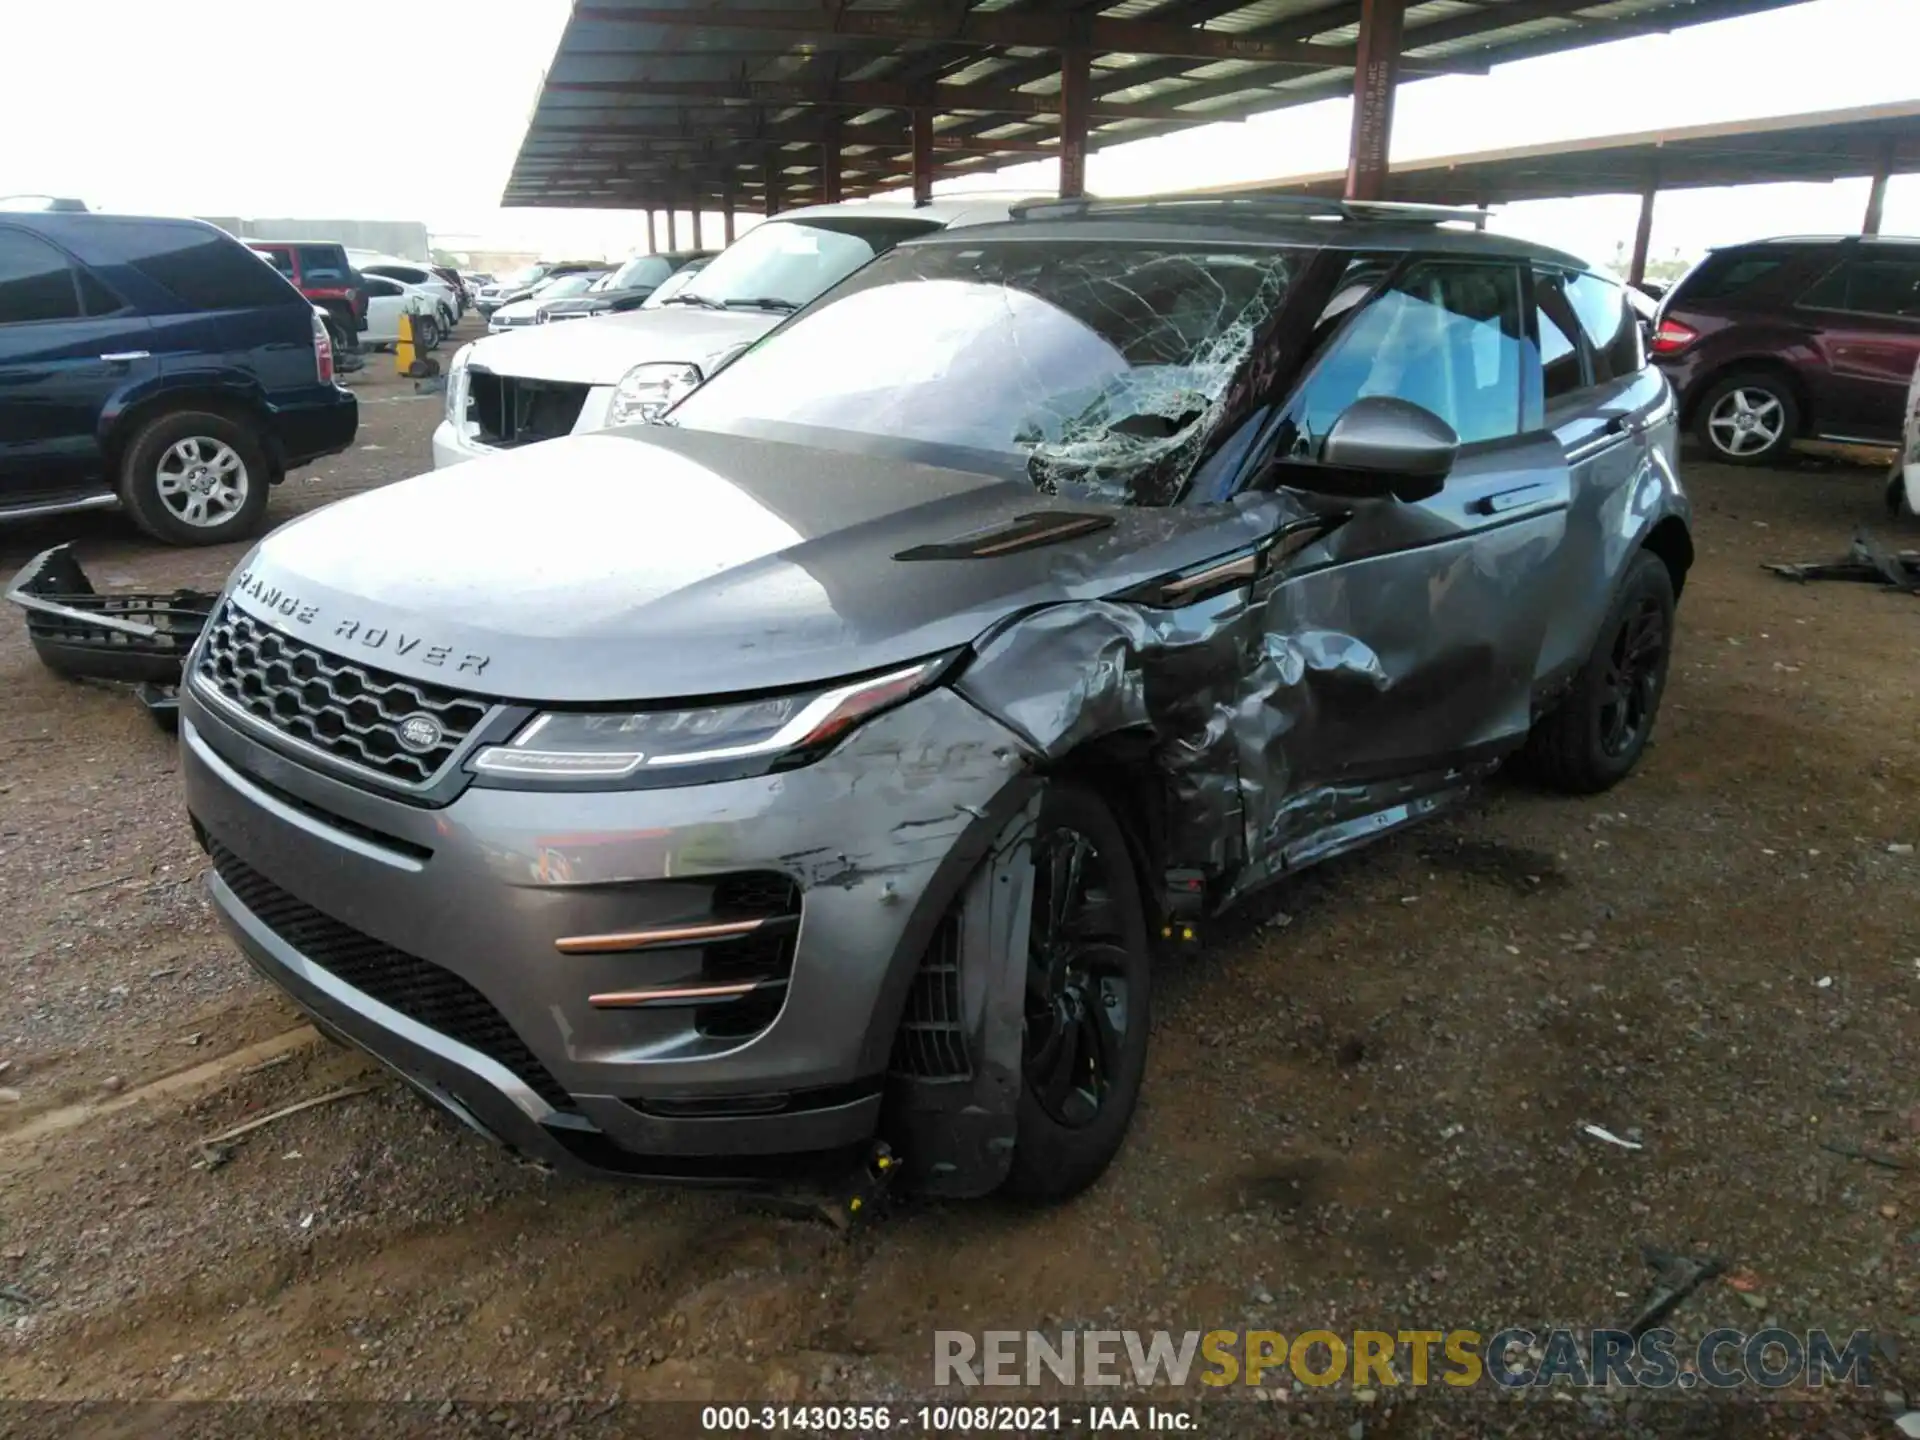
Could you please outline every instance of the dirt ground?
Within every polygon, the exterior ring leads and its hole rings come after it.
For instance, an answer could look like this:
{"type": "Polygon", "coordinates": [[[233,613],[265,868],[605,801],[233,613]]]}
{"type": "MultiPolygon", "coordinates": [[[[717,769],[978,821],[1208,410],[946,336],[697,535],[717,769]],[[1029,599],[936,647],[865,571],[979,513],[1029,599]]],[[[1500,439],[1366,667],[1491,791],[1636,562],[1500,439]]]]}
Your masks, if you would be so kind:
{"type": "MultiPolygon", "coordinates": [[[[1617,1321],[1634,1311],[1650,1280],[1641,1245],[1722,1256],[1746,1288],[1711,1283],[1680,1309],[1683,1336],[1721,1325],[1876,1330],[1891,1389],[1920,1376],[1920,601],[1859,584],[1786,584],[1758,562],[1838,555],[1862,522],[1888,533],[1877,470],[1809,460],[1789,471],[1689,467],[1701,555],[1683,600],[1677,657],[1654,745],[1638,775],[1607,797],[1573,802],[1498,783],[1470,810],[1289,883],[1161,974],[1151,1068],[1131,1140],[1109,1177],[1077,1203],[1042,1213],[989,1204],[908,1206],[850,1237],[723,1196],[550,1179],[469,1137],[366,1061],[315,1039],[218,933],[177,792],[173,747],[125,693],[62,682],[41,670],[11,609],[0,624],[0,1394],[17,1398],[354,1398],[589,1406],[615,1397],[847,1399],[926,1392],[934,1328],[1443,1328],[1617,1321]],[[260,1128],[209,1167],[195,1142],[271,1109],[345,1087],[361,1091],[260,1128]],[[1581,1135],[1583,1121],[1639,1144],[1633,1151],[1581,1135]]],[[[377,359],[356,381],[364,402],[358,447],[292,478],[274,497],[275,520],[423,469],[439,406],[377,359]]],[[[236,551],[163,552],[107,515],[0,531],[0,574],[68,537],[102,586],[218,585],[236,551]]]]}

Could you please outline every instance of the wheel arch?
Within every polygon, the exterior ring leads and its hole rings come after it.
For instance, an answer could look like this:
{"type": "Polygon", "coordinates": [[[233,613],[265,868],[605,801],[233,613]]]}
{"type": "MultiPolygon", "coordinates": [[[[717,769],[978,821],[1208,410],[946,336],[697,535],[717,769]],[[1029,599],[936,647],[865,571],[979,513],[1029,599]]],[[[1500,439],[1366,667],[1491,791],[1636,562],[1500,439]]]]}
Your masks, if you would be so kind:
{"type": "Polygon", "coordinates": [[[1688,574],[1695,558],[1695,551],[1688,526],[1679,516],[1669,514],[1654,525],[1643,539],[1639,548],[1657,556],[1667,568],[1676,600],[1680,597],[1688,574]]]}
{"type": "Polygon", "coordinates": [[[1127,839],[1130,857],[1146,912],[1150,934],[1157,933],[1164,919],[1163,904],[1169,814],[1164,774],[1153,764],[1153,735],[1141,727],[1131,727],[1088,738],[1040,769],[1042,778],[1077,781],[1096,791],[1107,804],[1127,839]]]}
{"type": "Polygon", "coordinates": [[[175,412],[190,411],[212,413],[253,428],[273,470],[268,481],[277,481],[284,470],[284,456],[269,424],[264,406],[257,400],[231,388],[212,385],[190,385],[153,390],[133,400],[109,419],[101,443],[109,480],[117,486],[126,448],[143,427],[158,417],[175,412]]]}

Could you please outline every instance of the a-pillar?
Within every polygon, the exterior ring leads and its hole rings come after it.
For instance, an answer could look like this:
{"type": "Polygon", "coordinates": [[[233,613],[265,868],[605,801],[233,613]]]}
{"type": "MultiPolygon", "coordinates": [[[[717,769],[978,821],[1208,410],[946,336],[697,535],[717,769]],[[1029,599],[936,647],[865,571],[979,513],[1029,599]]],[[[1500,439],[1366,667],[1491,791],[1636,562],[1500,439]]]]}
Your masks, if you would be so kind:
{"type": "Polygon", "coordinates": [[[1090,96],[1090,52],[1085,45],[1071,45],[1062,51],[1059,181],[1059,193],[1062,198],[1077,198],[1085,195],[1088,115],[1090,96]]]}
{"type": "Polygon", "coordinates": [[[1382,200],[1386,199],[1393,112],[1407,0],[1364,0],[1357,40],[1352,131],[1345,195],[1350,200],[1382,200]]]}
{"type": "Polygon", "coordinates": [[[931,203],[933,182],[932,111],[922,108],[912,110],[911,128],[912,136],[912,190],[915,206],[925,206],[931,203]]]}

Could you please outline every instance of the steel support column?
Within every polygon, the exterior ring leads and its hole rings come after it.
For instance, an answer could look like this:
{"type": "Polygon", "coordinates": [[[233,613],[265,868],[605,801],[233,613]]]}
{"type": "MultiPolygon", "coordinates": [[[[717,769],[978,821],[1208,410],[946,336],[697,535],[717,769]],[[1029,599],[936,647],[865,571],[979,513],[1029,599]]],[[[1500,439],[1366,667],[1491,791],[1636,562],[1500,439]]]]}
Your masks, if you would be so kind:
{"type": "Polygon", "coordinates": [[[1063,50],[1061,56],[1061,99],[1059,179],[1059,195],[1063,198],[1075,198],[1085,195],[1087,140],[1089,123],[1090,79],[1090,52],[1084,45],[1075,45],[1063,50]]]}
{"type": "Polygon", "coordinates": [[[669,251],[677,251],[679,247],[677,239],[677,219],[676,212],[670,208],[666,212],[666,226],[667,246],[669,251]]]}
{"type": "Polygon", "coordinates": [[[911,119],[912,143],[912,190],[915,206],[922,206],[931,203],[933,184],[933,148],[932,113],[925,109],[914,109],[911,119]]]}
{"type": "Polygon", "coordinates": [[[763,159],[763,183],[765,195],[764,214],[770,218],[779,213],[781,202],[781,168],[776,154],[770,151],[763,159]]]}
{"type": "Polygon", "coordinates": [[[1350,200],[1381,200],[1386,199],[1393,112],[1407,0],[1364,0],[1357,41],[1353,118],[1345,195],[1350,200]]]}
{"type": "Polygon", "coordinates": [[[827,119],[821,145],[821,194],[823,203],[836,204],[842,201],[842,123],[837,115],[827,119]]]}
{"type": "Polygon", "coordinates": [[[1893,155],[1891,146],[1872,176],[1868,200],[1862,226],[1862,235],[1878,235],[1881,229],[1886,191],[1892,166],[1893,155]]]}
{"type": "Polygon", "coordinates": [[[735,238],[735,202],[731,183],[729,181],[723,197],[722,215],[724,244],[731,245],[735,238]]]}
{"type": "Polygon", "coordinates": [[[702,236],[703,216],[700,207],[701,201],[697,198],[692,202],[693,206],[691,213],[691,233],[692,249],[697,250],[705,249],[702,236]]]}
{"type": "Polygon", "coordinates": [[[1629,283],[1637,286],[1645,280],[1656,197],[1658,192],[1657,182],[1650,182],[1642,193],[1639,213],[1634,238],[1628,277],[1629,283]]]}
{"type": "Polygon", "coordinates": [[[649,253],[658,253],[658,248],[656,233],[655,212],[650,207],[646,212],[647,241],[649,253]]]}

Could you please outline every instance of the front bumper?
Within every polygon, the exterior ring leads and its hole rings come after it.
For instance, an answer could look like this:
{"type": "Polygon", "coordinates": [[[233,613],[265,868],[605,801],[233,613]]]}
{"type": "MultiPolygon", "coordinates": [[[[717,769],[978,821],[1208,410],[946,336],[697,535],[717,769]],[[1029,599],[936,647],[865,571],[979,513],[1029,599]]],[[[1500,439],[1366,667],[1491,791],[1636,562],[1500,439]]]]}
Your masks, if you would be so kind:
{"type": "Polygon", "coordinates": [[[182,689],[182,763],[189,814],[217,862],[210,889],[227,925],[254,966],[330,1029],[367,1049],[471,1125],[529,1156],[564,1168],[648,1178],[737,1182],[785,1174],[795,1158],[854,1147],[874,1135],[897,1023],[929,939],[996,834],[1024,801],[1024,757],[1012,735],[951,691],[936,691],[871,722],[826,760],[782,775],[669,790],[561,794],[470,788],[439,810],[390,798],[299,764],[278,744],[215,713],[188,686],[182,689]],[[798,885],[799,916],[785,986],[762,1030],[742,1036],[702,1031],[695,1008],[603,1008],[588,996],[681,984],[704,963],[697,947],[562,954],[557,939],[684,925],[719,876],[775,872],[798,885]],[[466,995],[456,1007],[427,995],[434,985],[466,995]]]}

